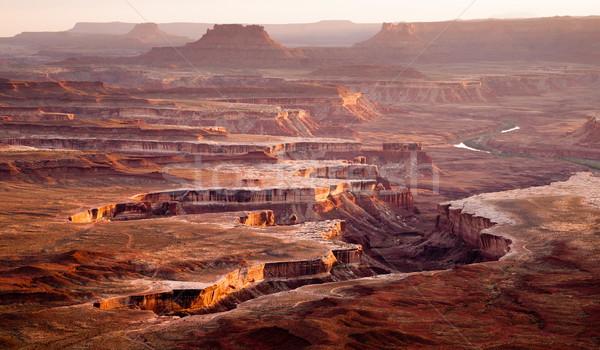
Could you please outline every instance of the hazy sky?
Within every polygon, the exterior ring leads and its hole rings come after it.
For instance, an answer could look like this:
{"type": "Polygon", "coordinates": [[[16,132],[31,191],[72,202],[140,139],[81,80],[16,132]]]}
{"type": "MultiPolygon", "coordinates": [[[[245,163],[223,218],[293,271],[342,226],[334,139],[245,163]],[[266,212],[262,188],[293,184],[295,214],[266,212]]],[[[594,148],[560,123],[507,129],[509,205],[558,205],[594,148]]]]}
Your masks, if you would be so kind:
{"type": "MultiPolygon", "coordinates": [[[[474,0],[293,0],[173,0],[167,1],[149,0],[0,0],[0,36],[11,36],[24,31],[56,31],[70,29],[76,22],[85,21],[108,22],[112,21],[139,22],[145,21],[127,4],[129,3],[150,22],[261,23],[302,23],[333,19],[344,19],[365,23],[412,21],[433,21],[454,19],[470,5],[474,0]]],[[[542,17],[560,15],[582,16],[591,15],[600,15],[600,0],[476,0],[461,18],[465,19],[499,17],[542,17]]]]}

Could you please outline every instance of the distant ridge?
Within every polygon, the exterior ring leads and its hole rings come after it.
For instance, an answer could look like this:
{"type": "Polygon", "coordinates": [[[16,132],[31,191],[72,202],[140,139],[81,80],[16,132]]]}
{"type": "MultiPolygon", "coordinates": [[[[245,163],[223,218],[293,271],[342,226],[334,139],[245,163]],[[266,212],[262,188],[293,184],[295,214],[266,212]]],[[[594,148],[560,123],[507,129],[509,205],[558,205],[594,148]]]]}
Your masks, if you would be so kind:
{"type": "Polygon", "coordinates": [[[125,38],[137,40],[145,44],[167,44],[165,40],[176,40],[177,44],[183,40],[187,41],[189,38],[179,36],[170,34],[160,29],[156,23],[141,23],[136,25],[131,31],[124,35],[125,38]]]}

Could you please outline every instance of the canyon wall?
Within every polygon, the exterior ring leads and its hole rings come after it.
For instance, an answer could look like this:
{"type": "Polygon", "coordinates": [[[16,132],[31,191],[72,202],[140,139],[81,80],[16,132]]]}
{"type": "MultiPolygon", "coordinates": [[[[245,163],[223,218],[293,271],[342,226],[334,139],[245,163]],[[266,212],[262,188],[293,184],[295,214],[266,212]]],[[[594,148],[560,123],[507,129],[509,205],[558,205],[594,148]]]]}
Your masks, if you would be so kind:
{"type": "Polygon", "coordinates": [[[497,260],[506,254],[510,249],[511,240],[503,237],[491,234],[485,232],[485,230],[497,224],[486,217],[476,215],[466,212],[461,208],[453,208],[451,203],[438,204],[438,215],[436,223],[436,229],[448,232],[463,239],[467,245],[478,248],[482,251],[482,255],[487,261],[497,260]]]}
{"type": "Polygon", "coordinates": [[[249,189],[234,189],[224,188],[218,189],[180,190],[143,194],[134,196],[133,199],[140,202],[134,203],[122,203],[103,206],[72,215],[69,220],[80,223],[94,222],[100,220],[129,220],[174,215],[249,210],[264,210],[264,206],[273,206],[271,212],[275,214],[274,221],[285,223],[289,222],[289,215],[294,214],[298,220],[304,221],[306,219],[299,212],[298,205],[309,206],[302,211],[307,212],[311,204],[345,192],[365,192],[371,195],[375,189],[376,184],[375,180],[344,182],[325,187],[309,188],[291,188],[249,189]]]}
{"type": "Polygon", "coordinates": [[[120,139],[80,137],[75,136],[66,138],[60,137],[31,137],[25,136],[15,137],[7,136],[0,141],[13,145],[57,149],[91,150],[100,149],[111,152],[128,153],[160,153],[169,154],[180,153],[209,155],[242,154],[257,152],[267,152],[273,154],[295,152],[355,152],[360,148],[360,144],[353,141],[344,141],[315,139],[311,142],[307,139],[300,139],[295,141],[268,144],[266,140],[262,144],[258,142],[236,143],[225,139],[221,142],[185,141],[165,141],[120,139]]]}
{"type": "MultiPolygon", "coordinates": [[[[253,284],[265,281],[281,279],[296,278],[307,276],[315,276],[328,273],[334,265],[339,263],[332,251],[321,257],[307,260],[293,261],[270,262],[248,268],[241,268],[230,273],[217,283],[202,289],[185,289],[145,295],[133,295],[122,298],[111,299],[94,303],[94,306],[103,309],[128,308],[150,310],[158,314],[168,314],[186,311],[195,311],[212,306],[224,298],[253,284]]],[[[350,256],[355,259],[361,253],[337,252],[341,257],[350,256]]]]}

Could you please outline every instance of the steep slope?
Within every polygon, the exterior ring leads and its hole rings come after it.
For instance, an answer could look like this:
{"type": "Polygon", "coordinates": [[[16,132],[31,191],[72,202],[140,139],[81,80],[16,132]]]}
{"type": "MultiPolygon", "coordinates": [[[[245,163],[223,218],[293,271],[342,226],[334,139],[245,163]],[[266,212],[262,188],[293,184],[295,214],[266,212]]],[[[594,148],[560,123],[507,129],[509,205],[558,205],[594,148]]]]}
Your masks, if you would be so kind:
{"type": "Polygon", "coordinates": [[[574,132],[568,136],[571,139],[576,140],[577,143],[582,144],[593,144],[600,145],[600,115],[590,115],[586,123],[579,129],[574,132]]]}

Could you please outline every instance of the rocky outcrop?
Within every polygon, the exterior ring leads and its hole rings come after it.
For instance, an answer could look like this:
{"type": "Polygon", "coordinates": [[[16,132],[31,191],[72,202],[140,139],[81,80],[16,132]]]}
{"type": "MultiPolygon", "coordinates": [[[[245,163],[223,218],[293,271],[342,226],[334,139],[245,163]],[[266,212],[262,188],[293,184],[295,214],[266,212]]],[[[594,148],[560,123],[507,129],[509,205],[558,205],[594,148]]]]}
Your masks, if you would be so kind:
{"type": "Polygon", "coordinates": [[[439,230],[446,231],[461,238],[469,245],[480,249],[485,260],[497,260],[509,252],[512,241],[510,239],[485,232],[485,231],[498,223],[486,217],[476,215],[468,212],[464,212],[462,208],[453,207],[453,203],[443,203],[438,206],[438,215],[435,227],[439,230]]]}
{"type": "MultiPolygon", "coordinates": [[[[177,289],[165,292],[142,295],[132,295],[121,298],[110,299],[94,303],[94,306],[103,309],[133,308],[153,311],[158,314],[170,314],[184,312],[197,312],[201,310],[207,310],[225,298],[241,292],[258,284],[273,281],[285,281],[307,279],[314,280],[328,275],[334,266],[360,263],[362,255],[362,249],[359,245],[336,242],[329,243],[335,247],[322,256],[300,260],[278,261],[270,261],[249,267],[240,268],[228,274],[217,283],[196,289],[177,289]]],[[[335,221],[311,222],[299,227],[298,237],[308,235],[317,239],[329,239],[343,232],[345,228],[345,221],[335,221]]],[[[247,221],[254,218],[251,214],[264,214],[272,219],[273,211],[264,211],[250,214],[243,218],[247,221]]],[[[276,292],[281,290],[274,290],[270,292],[276,292]]]]}
{"type": "Polygon", "coordinates": [[[245,215],[238,218],[239,223],[244,225],[251,226],[271,226],[275,224],[274,214],[272,210],[262,210],[264,211],[250,212],[245,215]]]}
{"type": "Polygon", "coordinates": [[[568,134],[568,138],[575,140],[578,144],[587,145],[593,145],[600,146],[600,115],[598,114],[589,116],[585,124],[579,129],[569,135],[568,134]]]}
{"type": "Polygon", "coordinates": [[[290,188],[244,189],[232,189],[228,188],[212,189],[189,189],[143,194],[134,196],[133,199],[141,201],[147,201],[154,203],[165,201],[191,202],[195,203],[208,202],[249,203],[284,202],[295,202],[318,201],[345,191],[361,191],[374,190],[376,182],[372,180],[344,182],[324,187],[290,188]]]}
{"type": "MultiPolygon", "coordinates": [[[[83,223],[101,220],[125,220],[142,219],[160,216],[171,216],[183,214],[198,214],[203,213],[248,210],[262,210],[267,205],[277,204],[277,209],[273,209],[277,222],[288,223],[289,218],[284,216],[289,214],[299,215],[297,205],[303,205],[308,206],[302,212],[307,212],[313,203],[347,192],[365,193],[372,194],[376,185],[376,180],[365,180],[361,181],[344,182],[325,187],[307,188],[234,189],[224,188],[216,189],[178,190],[137,195],[132,198],[139,203],[123,203],[104,206],[73,215],[69,219],[74,222],[83,223]]],[[[265,222],[269,221],[269,215],[266,214],[265,222]]],[[[252,223],[256,218],[246,219],[252,223]]],[[[296,218],[302,221],[306,218],[296,218]]],[[[257,218],[256,222],[262,221],[257,218]]]]}
{"type": "Polygon", "coordinates": [[[285,96],[261,97],[229,97],[220,101],[227,101],[237,103],[264,105],[272,105],[283,106],[287,108],[300,109],[305,110],[310,112],[311,117],[325,125],[339,125],[340,127],[348,123],[355,123],[364,122],[375,119],[381,116],[381,113],[376,105],[365,97],[363,93],[350,90],[341,85],[335,84],[323,84],[313,85],[303,84],[297,87],[297,92],[292,92],[291,97],[285,96]]]}
{"type": "Polygon", "coordinates": [[[230,273],[217,283],[202,289],[186,289],[146,295],[134,295],[116,299],[111,299],[94,303],[95,307],[102,309],[130,308],[154,311],[158,314],[171,314],[185,311],[192,312],[210,307],[229,295],[239,291],[255,283],[271,280],[303,277],[328,273],[334,265],[338,262],[333,252],[330,252],[324,256],[315,259],[295,261],[271,262],[247,268],[242,268],[230,273]]]}
{"type": "Polygon", "coordinates": [[[103,220],[136,220],[143,219],[155,216],[173,216],[181,214],[178,202],[162,202],[154,204],[147,202],[134,202],[132,203],[123,203],[108,205],[88,210],[84,212],[76,214],[70,217],[69,220],[76,223],[88,223],[103,220]]]}
{"type": "MultiPolygon", "coordinates": [[[[0,79],[0,91],[3,100],[13,101],[12,106],[0,108],[0,116],[33,115],[43,113],[66,113],[75,115],[79,119],[103,120],[110,119],[138,119],[147,123],[201,127],[224,127],[232,133],[290,136],[341,135],[352,137],[355,132],[344,124],[373,120],[381,115],[378,107],[360,93],[349,90],[338,84],[311,83],[279,81],[271,82],[267,79],[255,78],[257,86],[233,85],[233,82],[221,82],[224,86],[215,91],[215,86],[211,85],[191,88],[181,86],[171,89],[136,89],[118,88],[95,82],[48,81],[38,82],[0,79]],[[175,99],[211,100],[199,106],[186,107],[167,102],[171,97],[175,99]],[[36,99],[36,107],[29,107],[28,99],[36,99]],[[159,103],[150,100],[161,99],[159,103]]],[[[254,80],[241,77],[239,84],[254,80]]],[[[44,75],[37,79],[50,79],[44,75]]]]}

